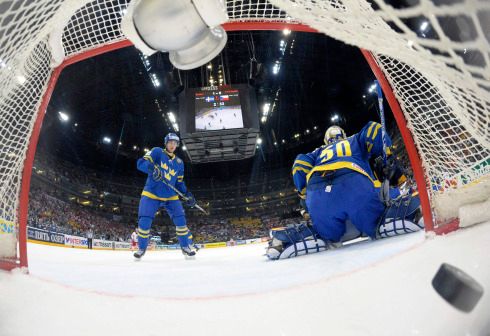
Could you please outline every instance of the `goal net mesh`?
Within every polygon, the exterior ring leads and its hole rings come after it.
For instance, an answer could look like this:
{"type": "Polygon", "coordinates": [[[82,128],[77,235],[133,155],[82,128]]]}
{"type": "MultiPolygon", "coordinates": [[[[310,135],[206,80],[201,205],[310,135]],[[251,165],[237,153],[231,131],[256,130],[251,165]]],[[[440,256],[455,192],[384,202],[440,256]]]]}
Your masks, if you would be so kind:
{"type": "MultiPolygon", "coordinates": [[[[394,7],[382,0],[228,0],[226,4],[230,21],[303,23],[329,36],[355,46],[371,51],[388,80],[404,114],[422,160],[434,214],[439,220],[457,216],[457,207],[470,194],[482,198],[489,193],[486,183],[490,168],[490,36],[490,2],[483,0],[407,0],[405,5],[394,7]]],[[[35,0],[5,0],[0,4],[0,259],[16,258],[19,215],[19,198],[24,162],[34,124],[53,69],[65,59],[100,46],[123,40],[120,23],[129,1],[121,0],[35,0]]]]}

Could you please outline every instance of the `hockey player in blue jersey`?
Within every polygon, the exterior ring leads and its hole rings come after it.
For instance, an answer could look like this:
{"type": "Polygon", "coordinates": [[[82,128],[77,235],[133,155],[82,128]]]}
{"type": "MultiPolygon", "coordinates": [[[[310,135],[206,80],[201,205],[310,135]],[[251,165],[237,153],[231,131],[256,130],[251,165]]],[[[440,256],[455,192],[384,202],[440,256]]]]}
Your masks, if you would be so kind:
{"type": "Polygon", "coordinates": [[[176,233],[183,253],[186,257],[191,257],[195,255],[195,251],[193,248],[192,235],[187,226],[183,207],[175,191],[168,187],[165,183],[173,186],[188,198],[185,204],[191,207],[196,205],[195,199],[184,183],[184,162],[173,153],[181,141],[175,133],[170,133],[164,138],[165,149],[158,147],[153,148],[137,161],[137,169],[148,175],[140,200],[138,215],[138,244],[139,250],[134,253],[134,257],[138,260],[144,255],[148,245],[151,225],[156,212],[162,207],[165,208],[176,227],[176,233]]]}
{"type": "MultiPolygon", "coordinates": [[[[308,210],[313,226],[300,225],[293,228],[273,231],[273,239],[267,254],[269,258],[274,259],[315,252],[326,249],[330,246],[338,246],[346,232],[349,223],[360,233],[373,239],[396,234],[400,231],[407,232],[417,231],[422,227],[417,225],[420,202],[417,196],[408,195],[408,198],[398,197],[397,202],[379,197],[381,184],[375,177],[369,163],[369,158],[382,156],[384,151],[390,156],[391,139],[386,135],[385,144],[382,139],[381,124],[370,121],[360,132],[347,138],[345,133],[339,126],[332,126],[326,132],[324,145],[307,154],[298,155],[292,167],[293,180],[304,207],[308,210]],[[285,257],[281,249],[290,246],[292,247],[285,257]]],[[[385,191],[384,198],[389,197],[385,191]]]]}

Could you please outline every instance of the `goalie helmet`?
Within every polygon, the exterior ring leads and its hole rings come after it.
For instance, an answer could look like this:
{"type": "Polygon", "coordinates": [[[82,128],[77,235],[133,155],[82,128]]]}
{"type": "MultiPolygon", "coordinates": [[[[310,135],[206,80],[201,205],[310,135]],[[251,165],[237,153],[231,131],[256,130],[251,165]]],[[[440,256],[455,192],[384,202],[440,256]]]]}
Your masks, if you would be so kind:
{"type": "Polygon", "coordinates": [[[173,133],[169,133],[165,136],[164,140],[164,144],[167,145],[168,141],[172,141],[172,140],[177,142],[177,146],[179,145],[180,141],[180,139],[177,134],[173,133]]]}
{"type": "Polygon", "coordinates": [[[346,139],[346,134],[344,130],[341,127],[337,126],[331,126],[326,130],[324,138],[324,141],[326,145],[332,144],[332,143],[336,142],[341,139],[346,139]]]}

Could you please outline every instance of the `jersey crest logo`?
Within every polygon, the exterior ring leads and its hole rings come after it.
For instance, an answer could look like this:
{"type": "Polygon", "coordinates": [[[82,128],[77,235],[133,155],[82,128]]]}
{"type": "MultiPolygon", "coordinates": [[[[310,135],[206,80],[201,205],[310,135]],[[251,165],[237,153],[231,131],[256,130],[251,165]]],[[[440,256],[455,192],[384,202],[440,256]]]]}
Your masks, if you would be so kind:
{"type": "Polygon", "coordinates": [[[164,175],[167,180],[170,181],[171,179],[171,177],[169,173],[165,173],[164,175]]]}
{"type": "Polygon", "coordinates": [[[171,176],[175,176],[176,173],[177,172],[172,169],[171,168],[169,172],[171,176]]]}
{"type": "Polygon", "coordinates": [[[164,170],[168,170],[168,167],[166,163],[161,163],[161,166],[164,170]]]}

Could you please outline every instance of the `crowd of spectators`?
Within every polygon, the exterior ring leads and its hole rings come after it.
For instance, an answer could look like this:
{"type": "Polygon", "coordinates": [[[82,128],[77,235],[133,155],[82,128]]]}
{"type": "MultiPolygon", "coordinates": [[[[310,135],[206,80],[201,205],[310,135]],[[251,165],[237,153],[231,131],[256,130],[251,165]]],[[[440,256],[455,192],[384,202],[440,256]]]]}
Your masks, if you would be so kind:
{"type": "Polygon", "coordinates": [[[128,226],[115,220],[115,218],[109,219],[101,215],[94,213],[91,209],[85,208],[78,204],[61,200],[50,195],[43,190],[38,188],[31,188],[29,204],[29,225],[38,228],[68,234],[79,236],[85,236],[91,230],[94,234],[94,238],[121,241],[126,241],[131,233],[128,226]]]}

